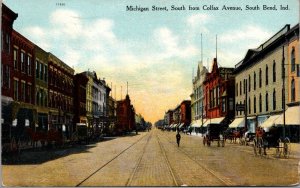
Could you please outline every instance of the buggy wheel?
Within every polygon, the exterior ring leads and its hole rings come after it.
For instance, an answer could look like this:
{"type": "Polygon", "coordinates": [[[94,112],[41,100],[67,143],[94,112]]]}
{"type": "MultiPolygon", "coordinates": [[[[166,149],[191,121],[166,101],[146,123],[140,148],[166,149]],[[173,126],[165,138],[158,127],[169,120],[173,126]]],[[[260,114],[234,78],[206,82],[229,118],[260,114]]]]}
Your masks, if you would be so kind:
{"type": "Polygon", "coordinates": [[[283,154],[285,158],[288,158],[290,154],[290,142],[289,138],[285,138],[284,142],[283,145],[284,143],[283,148],[283,154]]]}
{"type": "Polygon", "coordinates": [[[275,153],[275,157],[279,158],[281,156],[281,152],[280,147],[282,142],[280,138],[279,138],[277,142],[279,144],[276,146],[275,153]]]}

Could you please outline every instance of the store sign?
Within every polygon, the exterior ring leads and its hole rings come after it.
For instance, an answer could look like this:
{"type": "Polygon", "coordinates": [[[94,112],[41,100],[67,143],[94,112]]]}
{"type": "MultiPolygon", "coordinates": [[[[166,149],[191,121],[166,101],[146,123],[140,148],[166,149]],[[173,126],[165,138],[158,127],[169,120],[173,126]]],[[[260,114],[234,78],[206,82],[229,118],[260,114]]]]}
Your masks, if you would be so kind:
{"type": "Polygon", "coordinates": [[[245,105],[243,104],[236,104],[236,111],[245,111],[245,105]]]}

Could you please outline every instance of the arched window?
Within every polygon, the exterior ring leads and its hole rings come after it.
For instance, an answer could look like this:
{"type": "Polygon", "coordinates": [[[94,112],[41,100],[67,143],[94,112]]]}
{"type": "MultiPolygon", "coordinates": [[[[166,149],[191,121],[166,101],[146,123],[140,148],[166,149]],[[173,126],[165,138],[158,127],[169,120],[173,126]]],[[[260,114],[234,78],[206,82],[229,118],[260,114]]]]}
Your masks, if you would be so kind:
{"type": "Polygon", "coordinates": [[[256,73],[254,71],[254,90],[256,90],[256,73]]]}
{"type": "Polygon", "coordinates": [[[256,96],[254,96],[254,113],[256,113],[256,96]]]}
{"type": "Polygon", "coordinates": [[[273,93],[273,110],[276,110],[276,92],[274,88],[273,93]]]}
{"type": "Polygon", "coordinates": [[[294,102],[295,100],[295,82],[294,77],[291,82],[291,102],[294,102]]]}
{"type": "Polygon", "coordinates": [[[276,82],[276,63],[274,59],[273,64],[273,82],[276,82]]]}
{"type": "Polygon", "coordinates": [[[260,93],[259,100],[259,112],[262,112],[262,97],[260,93]]]}
{"type": "Polygon", "coordinates": [[[242,82],[240,80],[240,96],[242,93],[242,82]]]}
{"type": "Polygon", "coordinates": [[[268,65],[266,65],[266,72],[265,73],[266,79],[265,82],[267,86],[268,84],[268,65]]]}
{"type": "Polygon", "coordinates": [[[259,73],[259,86],[261,89],[262,83],[262,72],[260,68],[259,73]]]}
{"type": "Polygon", "coordinates": [[[291,70],[292,72],[295,71],[295,49],[293,46],[291,54],[291,70]]]}
{"type": "Polygon", "coordinates": [[[265,99],[266,105],[265,103],[266,107],[266,111],[270,110],[268,108],[268,94],[267,92],[265,97],[267,98],[265,99]]]}
{"type": "Polygon", "coordinates": [[[238,96],[238,83],[236,83],[236,96],[238,96]]]}

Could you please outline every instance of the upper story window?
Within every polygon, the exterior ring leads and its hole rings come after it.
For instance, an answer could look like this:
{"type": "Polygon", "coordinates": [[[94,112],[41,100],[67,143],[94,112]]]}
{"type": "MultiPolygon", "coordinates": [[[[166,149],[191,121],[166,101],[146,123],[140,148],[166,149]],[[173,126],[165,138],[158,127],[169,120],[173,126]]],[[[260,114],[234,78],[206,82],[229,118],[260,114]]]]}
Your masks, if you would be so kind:
{"type": "Polygon", "coordinates": [[[36,59],[36,67],[35,65],[36,69],[36,78],[39,78],[39,63],[36,59]]]}
{"type": "Polygon", "coordinates": [[[253,87],[254,85],[254,90],[256,90],[256,73],[254,71],[254,80],[253,87]]]}
{"type": "Polygon", "coordinates": [[[291,102],[294,102],[295,100],[295,82],[294,77],[291,82],[291,102]]]}
{"type": "Polygon", "coordinates": [[[265,101],[266,105],[265,103],[266,107],[266,111],[268,111],[269,110],[268,105],[269,104],[268,101],[268,93],[267,92],[265,97],[266,97],[265,101]]]}
{"type": "Polygon", "coordinates": [[[236,96],[238,96],[238,83],[236,83],[236,96]]]}
{"type": "Polygon", "coordinates": [[[28,55],[27,58],[27,68],[28,72],[27,72],[30,77],[32,74],[32,59],[30,55],[28,55]]]}
{"type": "Polygon", "coordinates": [[[25,52],[21,51],[21,72],[25,73],[26,72],[25,61],[25,52]]]}
{"type": "Polygon", "coordinates": [[[262,97],[260,93],[259,100],[259,112],[262,112],[262,97]]]}
{"type": "Polygon", "coordinates": [[[13,52],[14,64],[14,69],[17,70],[18,70],[18,49],[14,48],[13,52]]]}
{"type": "Polygon", "coordinates": [[[240,96],[242,93],[242,82],[240,80],[240,96]]]}
{"type": "Polygon", "coordinates": [[[268,84],[268,65],[266,65],[266,74],[265,72],[266,79],[265,82],[267,86],[268,84]]]}
{"type": "Polygon", "coordinates": [[[263,87],[262,86],[262,70],[260,68],[259,73],[259,88],[263,87]]]}
{"type": "Polygon", "coordinates": [[[274,59],[273,64],[273,82],[276,82],[276,63],[274,59]]]}
{"type": "Polygon", "coordinates": [[[296,68],[295,63],[295,49],[293,46],[291,53],[291,71],[294,72],[295,70],[295,66],[296,68]]]}
{"type": "Polygon", "coordinates": [[[251,87],[251,76],[249,75],[248,81],[249,79],[248,84],[248,89],[250,93],[251,87]]]}
{"type": "Polygon", "coordinates": [[[254,113],[256,113],[256,96],[254,96],[254,113]]]}
{"type": "Polygon", "coordinates": [[[276,110],[276,92],[274,88],[273,93],[273,110],[276,110]]]}

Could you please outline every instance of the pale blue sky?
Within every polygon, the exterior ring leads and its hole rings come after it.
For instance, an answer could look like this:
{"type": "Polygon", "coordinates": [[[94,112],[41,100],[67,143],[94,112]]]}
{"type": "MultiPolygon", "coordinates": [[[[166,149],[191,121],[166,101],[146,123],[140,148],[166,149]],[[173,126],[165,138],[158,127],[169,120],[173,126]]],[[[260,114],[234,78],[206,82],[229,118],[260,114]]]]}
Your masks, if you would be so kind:
{"type": "Polygon", "coordinates": [[[196,67],[201,57],[200,34],[203,33],[203,57],[205,67],[215,56],[215,36],[218,35],[218,59],[220,65],[232,67],[242,59],[248,49],[257,47],[277,32],[286,24],[293,26],[299,22],[299,0],[293,0],[164,0],[146,1],[134,0],[117,0],[113,1],[95,0],[63,0],[59,1],[47,0],[4,0],[5,4],[19,15],[14,24],[14,28],[29,39],[47,51],[50,51],[67,64],[74,67],[77,73],[88,69],[96,71],[100,77],[105,77],[109,85],[113,82],[113,94],[115,94],[114,85],[117,85],[117,100],[121,98],[120,86],[123,85],[123,99],[125,94],[126,82],[129,81],[129,93],[138,112],[145,116],[146,120],[154,121],[163,117],[164,111],[174,107],[184,99],[188,99],[192,89],[192,69],[196,67]],[[204,10],[196,11],[169,11],[172,5],[178,6],[185,5],[186,10],[189,5],[202,7],[204,5],[224,6],[241,6],[243,11],[227,11],[223,10],[215,11],[204,10]],[[169,12],[129,12],[125,10],[127,5],[146,7],[151,9],[152,5],[168,7],[169,12]],[[278,11],[245,11],[245,5],[255,6],[260,5],[277,6],[278,11]],[[289,5],[289,11],[279,11],[280,5],[289,5]],[[65,4],[65,6],[57,6],[56,2],[65,4]]]}

